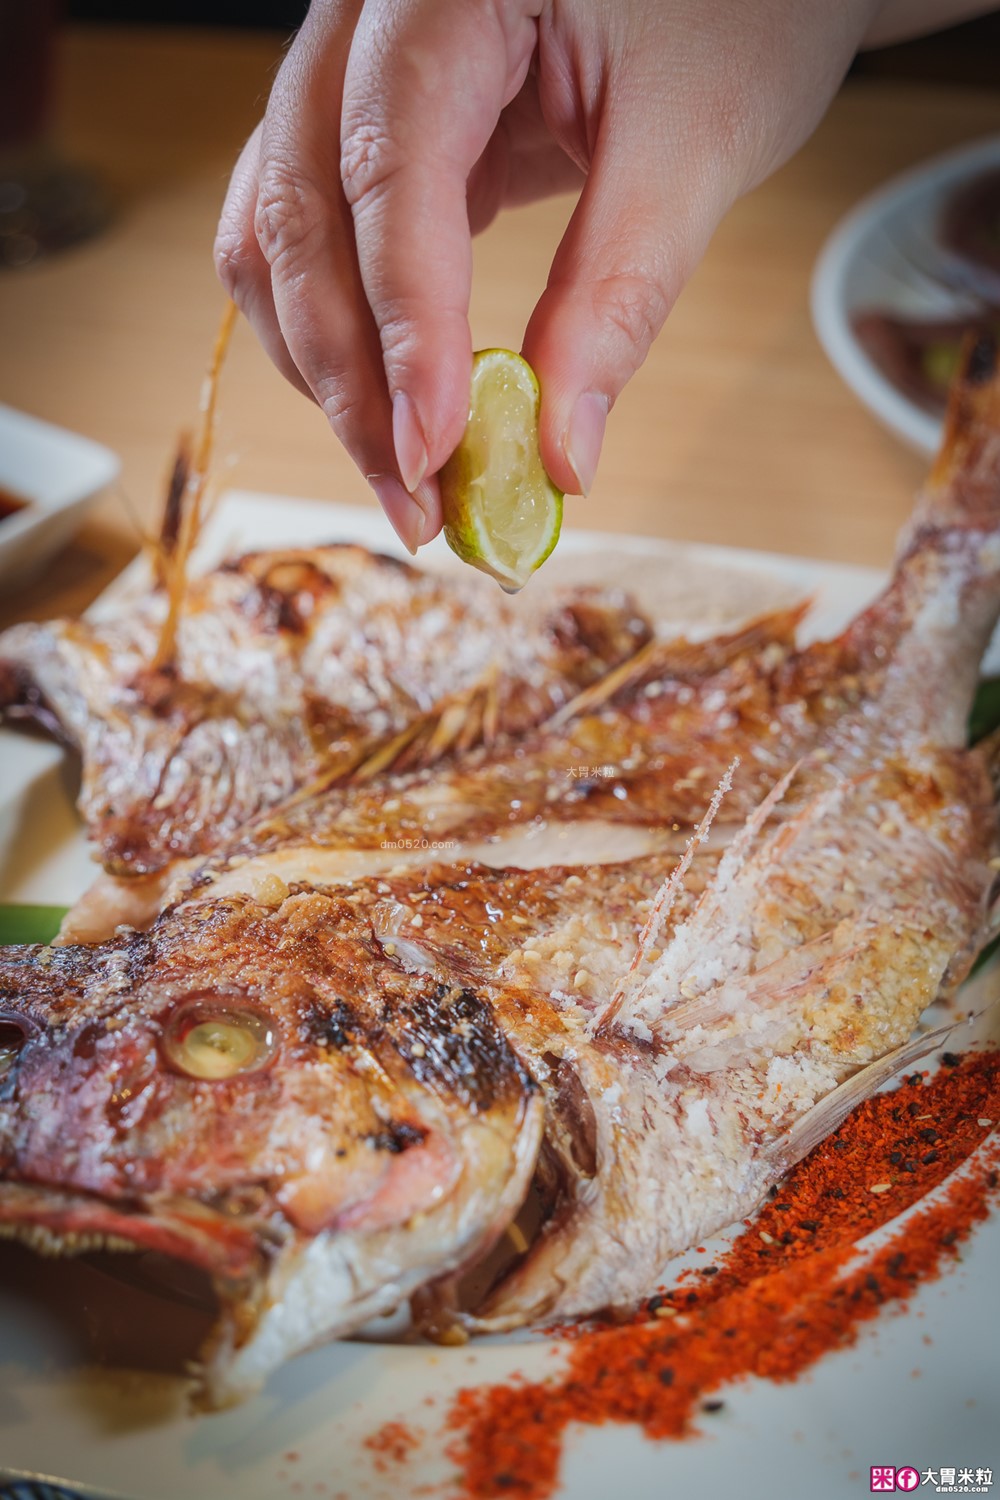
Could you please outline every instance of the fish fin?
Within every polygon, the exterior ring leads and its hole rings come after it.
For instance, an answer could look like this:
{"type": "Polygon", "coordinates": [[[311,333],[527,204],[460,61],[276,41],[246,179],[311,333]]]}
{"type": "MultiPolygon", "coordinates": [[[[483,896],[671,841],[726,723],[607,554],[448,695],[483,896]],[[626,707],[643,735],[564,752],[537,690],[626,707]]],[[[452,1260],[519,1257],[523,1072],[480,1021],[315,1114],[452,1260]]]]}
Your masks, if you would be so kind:
{"type": "Polygon", "coordinates": [[[800,758],[778,780],[748,817],[731,841],[720,863],[712,889],[713,895],[727,887],[747,863],[753,846],[775,807],[781,802],[804,762],[800,758]]]}
{"type": "Polygon", "coordinates": [[[814,602],[809,597],[793,605],[757,616],[738,630],[704,641],[691,641],[685,637],[662,640],[654,637],[629,658],[579,693],[548,720],[548,727],[557,727],[582,714],[595,711],[625,690],[634,691],[655,681],[675,681],[707,676],[719,671],[738,656],[760,650],[769,645],[793,646],[797,627],[814,602]]]}
{"type": "MultiPolygon", "coordinates": [[[[772,1010],[797,999],[815,987],[819,975],[827,984],[863,950],[861,940],[838,952],[833,952],[836,932],[828,931],[787,952],[772,962],[741,978],[748,1003],[758,1010],[772,1010]]],[[[652,1026],[661,1038],[668,1034],[674,1036],[697,1027],[707,1027],[732,1020],[732,995],[728,984],[722,983],[705,992],[665,1009],[661,1019],[652,1026]]]]}
{"type": "Polygon", "coordinates": [[[179,624],[187,600],[190,558],[205,519],[205,506],[216,423],[216,415],[221,372],[238,312],[234,302],[227,300],[215,341],[202,393],[198,438],[193,450],[192,462],[185,467],[184,492],[180,498],[175,537],[169,547],[161,547],[161,559],[165,572],[168,606],[150,667],[161,670],[173,663],[176,655],[179,624]]]}
{"type": "Polygon", "coordinates": [[[721,779],[713,794],[708,807],[676,867],[657,892],[649,914],[639,935],[636,951],[628,970],[617,986],[611,1000],[593,1024],[592,1034],[597,1035],[604,1031],[612,1024],[634,985],[637,972],[654,944],[671,909],[696,852],[707,836],[724,797],[731,788],[733,775],[739,764],[738,756],[733,761],[721,779]]]}
{"type": "MultiPolygon", "coordinates": [[[[671,943],[658,961],[655,969],[640,977],[639,970],[672,905],[697,844],[705,838],[722,798],[728,787],[724,778],[697,830],[684,858],[654,899],[653,909],[640,937],[636,954],[627,972],[618,985],[610,1003],[595,1023],[594,1032],[605,1030],[615,1021],[624,1003],[634,1007],[648,991],[649,983],[658,971],[662,976],[672,954],[683,953],[683,944],[689,937],[696,923],[729,892],[749,859],[754,842],[775,807],[783,798],[802,763],[798,761],[777,782],[750,815],[731,843],[719,864],[714,880],[699,900],[692,915],[675,931],[671,943]]],[[[675,979],[679,980],[684,970],[684,961],[681,957],[675,979]]],[[[735,763],[728,774],[730,778],[736,767],[735,763]]]]}
{"type": "Polygon", "coordinates": [[[967,1025],[968,1017],[963,1015],[960,1019],[914,1037],[863,1068],[833,1090],[796,1121],[787,1132],[763,1149],[780,1170],[786,1170],[800,1160],[837,1129],[851,1111],[895,1075],[935,1050],[961,1025],[967,1025]]]}

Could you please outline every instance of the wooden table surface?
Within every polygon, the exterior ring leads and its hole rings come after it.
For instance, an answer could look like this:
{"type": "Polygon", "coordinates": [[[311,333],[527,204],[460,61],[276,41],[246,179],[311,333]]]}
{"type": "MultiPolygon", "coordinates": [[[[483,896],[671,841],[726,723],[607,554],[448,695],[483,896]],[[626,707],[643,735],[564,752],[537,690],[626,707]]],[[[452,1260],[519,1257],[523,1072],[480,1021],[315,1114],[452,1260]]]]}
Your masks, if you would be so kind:
{"type": "MultiPolygon", "coordinates": [[[[789,165],[730,212],[647,361],[612,413],[598,479],[588,500],[571,499],[567,519],[577,524],[877,564],[885,562],[925,466],[870,418],[829,367],[812,331],[807,308],[810,268],[827,233],[856,198],[914,161],[1000,128],[1000,93],[864,80],[848,81],[815,137],[789,165]]],[[[275,35],[100,28],[67,30],[62,43],[59,136],[69,153],[101,171],[114,194],[118,211],[109,231],[81,248],[22,271],[0,273],[0,400],[95,437],[122,455],[122,492],[105,499],[79,540],[31,587],[0,599],[0,623],[81,609],[136,550],[139,525],[153,524],[177,432],[193,420],[203,371],[223,300],[210,262],[214,226],[231,164],[261,110],[282,43],[275,35]]],[[[225,375],[218,452],[221,482],[283,493],[375,503],[316,409],[283,384],[244,324],[238,328],[225,375]]],[[[570,208],[566,198],[507,213],[477,242],[472,317],[474,344],[517,346],[570,208]]]]}

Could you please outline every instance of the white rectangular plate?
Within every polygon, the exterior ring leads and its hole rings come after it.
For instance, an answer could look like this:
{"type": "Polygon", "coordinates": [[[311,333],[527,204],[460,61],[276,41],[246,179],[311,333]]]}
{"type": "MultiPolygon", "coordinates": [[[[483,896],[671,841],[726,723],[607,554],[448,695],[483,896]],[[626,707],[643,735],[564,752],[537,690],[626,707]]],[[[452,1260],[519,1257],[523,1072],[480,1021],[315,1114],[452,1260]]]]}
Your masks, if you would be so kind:
{"type": "Polygon", "coordinates": [[[0,589],[6,591],[25,585],[60,547],[66,544],[80,526],[87,508],[118,475],[120,464],[115,453],[92,440],[0,404],[0,487],[28,502],[25,508],[0,521],[0,589]]]}
{"type": "MultiPolygon", "coordinates": [[[[458,1349],[344,1342],[330,1345],[288,1363],[255,1401],[212,1417],[187,1414],[172,1380],[88,1368],[56,1300],[0,1286],[0,1469],[54,1475],[126,1500],[293,1500],[298,1497],[392,1500],[451,1472],[437,1428],[453,1394],[464,1385],[508,1378],[515,1370],[537,1379],[557,1365],[548,1343],[493,1339],[458,1349]],[[362,1441],[385,1421],[402,1419],[427,1433],[419,1451],[402,1469],[379,1473],[362,1441]]],[[[992,1467],[1000,1480],[1000,1443],[994,1407],[999,1371],[995,1338],[1000,1222],[993,1218],[974,1235],[957,1270],[919,1291],[906,1315],[885,1317],[862,1333],[855,1348],[826,1358],[793,1386],[750,1381],[735,1389],[702,1438],[652,1445],[631,1428],[607,1427],[569,1436],[562,1494],[576,1500],[601,1500],[626,1488],[630,1500],[663,1500],[663,1496],[740,1496],[750,1500],[802,1494],[813,1500],[845,1500],[867,1494],[870,1465],[992,1467]]],[[[539,589],[560,574],[624,578],[679,626],[719,627],[758,608],[811,594],[816,601],[808,632],[824,634],[839,627],[876,592],[882,576],[874,570],[651,540],[569,532],[554,560],[529,587],[539,589]]],[[[72,783],[55,748],[0,731],[0,899],[66,903],[78,897],[94,870],[70,800],[72,783]]],[[[208,562],[239,549],[349,539],[398,553],[378,512],[234,492],[225,498],[208,526],[200,555],[208,562]]],[[[62,1269],[62,1296],[87,1297],[87,1281],[62,1269]]],[[[452,566],[443,544],[427,550],[429,564],[452,566]]],[[[131,568],[114,589],[141,587],[141,568],[131,568]]]]}

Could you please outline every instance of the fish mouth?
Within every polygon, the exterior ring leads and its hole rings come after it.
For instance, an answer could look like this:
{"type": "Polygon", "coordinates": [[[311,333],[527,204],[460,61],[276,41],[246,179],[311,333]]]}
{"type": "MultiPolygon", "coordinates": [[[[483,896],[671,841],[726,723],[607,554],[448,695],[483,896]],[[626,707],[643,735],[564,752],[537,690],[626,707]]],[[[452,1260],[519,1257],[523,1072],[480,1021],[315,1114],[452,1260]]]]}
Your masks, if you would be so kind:
{"type": "Polygon", "coordinates": [[[0,1239],[14,1239],[50,1257],[83,1255],[95,1251],[156,1252],[167,1261],[163,1296],[171,1296],[169,1265],[179,1263],[207,1273],[218,1304],[213,1324],[194,1367],[193,1405],[208,1410],[226,1407],[255,1393],[286,1359],[320,1342],[353,1334],[372,1318],[394,1310],[435,1278],[453,1274],[490,1248],[514,1216],[530,1182],[542,1137],[544,1109],[541,1093],[532,1089],[509,1103],[506,1130],[494,1115],[469,1116],[460,1180],[438,1200],[397,1221],[342,1219],[327,1229],[303,1232],[274,1212],[264,1218],[233,1203],[215,1207],[193,1199],[167,1198],[118,1204],[83,1191],[13,1180],[0,1184],[0,1239]]]}
{"type": "Polygon", "coordinates": [[[214,1279],[234,1284],[248,1281],[265,1267],[267,1258],[259,1235],[250,1226],[209,1207],[193,1202],[159,1204],[154,1208],[122,1207],[83,1192],[57,1189],[33,1183],[5,1182],[0,1189],[0,1239],[15,1240],[48,1257],[73,1256],[99,1251],[128,1253],[151,1251],[206,1272],[214,1279]]]}

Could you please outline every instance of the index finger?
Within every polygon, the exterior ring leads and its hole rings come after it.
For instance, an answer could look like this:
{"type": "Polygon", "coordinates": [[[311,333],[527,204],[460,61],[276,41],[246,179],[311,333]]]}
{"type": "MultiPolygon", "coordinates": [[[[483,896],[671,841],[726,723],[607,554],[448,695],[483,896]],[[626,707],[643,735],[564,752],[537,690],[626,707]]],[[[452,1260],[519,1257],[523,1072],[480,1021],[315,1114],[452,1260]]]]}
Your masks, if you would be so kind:
{"type": "Polygon", "coordinates": [[[467,422],[472,349],[467,317],[471,282],[471,238],[466,197],[468,177],[491,137],[503,108],[523,84],[535,43],[534,5],[525,0],[496,4],[486,0],[405,0],[386,17],[385,8],[366,3],[355,33],[346,73],[342,119],[341,169],[346,196],[353,209],[358,259],[366,293],[379,331],[387,385],[393,401],[395,449],[404,481],[411,488],[426,474],[435,474],[456,446],[467,422]]]}
{"type": "Polygon", "coordinates": [[[432,535],[439,525],[436,495],[428,486],[418,498],[420,509],[409,519],[393,450],[391,416],[377,331],[365,295],[355,254],[353,220],[339,180],[339,123],[345,65],[358,13],[357,0],[326,0],[313,6],[275,81],[262,129],[255,230],[270,271],[275,310],[288,352],[337,434],[374,488],[403,538],[411,545],[432,535]]]}

